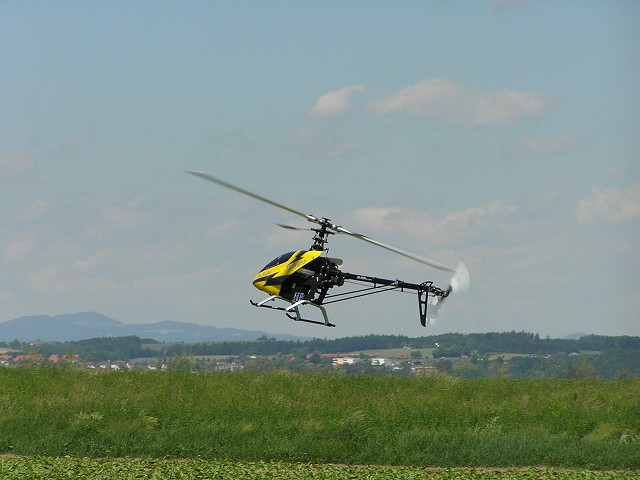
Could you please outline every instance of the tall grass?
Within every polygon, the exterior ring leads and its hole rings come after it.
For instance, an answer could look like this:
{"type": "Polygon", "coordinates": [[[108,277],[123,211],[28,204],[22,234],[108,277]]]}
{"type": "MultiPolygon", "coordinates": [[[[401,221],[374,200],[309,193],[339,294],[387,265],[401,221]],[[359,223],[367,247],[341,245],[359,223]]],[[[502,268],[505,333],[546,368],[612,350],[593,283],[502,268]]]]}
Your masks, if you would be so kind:
{"type": "Polygon", "coordinates": [[[241,460],[264,460],[343,463],[451,466],[504,466],[537,465],[605,469],[640,469],[640,381],[465,379],[449,377],[409,378],[331,375],[299,375],[291,373],[239,374],[171,372],[143,372],[93,373],[80,370],[38,368],[4,369],[0,369],[0,452],[49,455],[214,457],[241,460]]]}

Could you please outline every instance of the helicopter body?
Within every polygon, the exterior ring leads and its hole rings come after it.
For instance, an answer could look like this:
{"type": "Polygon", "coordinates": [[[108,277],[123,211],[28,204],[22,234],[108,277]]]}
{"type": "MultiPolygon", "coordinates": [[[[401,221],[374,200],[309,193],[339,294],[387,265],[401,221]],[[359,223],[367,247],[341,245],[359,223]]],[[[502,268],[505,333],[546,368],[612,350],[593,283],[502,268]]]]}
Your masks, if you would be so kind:
{"type": "Polygon", "coordinates": [[[350,231],[333,223],[328,219],[307,215],[201,172],[190,171],[189,173],[302,217],[318,226],[310,229],[279,225],[290,230],[310,230],[315,232],[314,242],[308,250],[298,250],[284,253],[265,265],[254,277],[253,285],[270,296],[259,302],[250,301],[252,305],[284,311],[288,317],[294,320],[334,327],[329,321],[324,305],[391,290],[403,291],[408,290],[417,292],[421,325],[427,326],[439,311],[442,306],[442,300],[447,297],[454,291],[465,291],[468,285],[468,273],[462,262],[454,269],[372,239],[364,235],[350,231]],[[334,234],[343,234],[369,243],[438,269],[455,273],[447,289],[441,289],[431,282],[413,283],[345,272],[341,270],[342,260],[324,255],[329,236],[334,234]],[[323,316],[323,321],[311,320],[302,317],[299,307],[308,305],[318,308],[323,316]],[[342,286],[347,282],[362,286],[369,285],[361,289],[330,295],[329,291],[333,288],[342,286]],[[275,306],[271,304],[276,300],[284,301],[287,306],[275,306]]]}
{"type": "Polygon", "coordinates": [[[311,285],[308,279],[314,277],[323,263],[322,259],[317,261],[321,256],[323,252],[312,250],[305,251],[300,250],[283,254],[265,265],[255,277],[253,281],[254,286],[260,290],[272,295],[279,295],[285,298],[291,297],[293,300],[293,294],[300,290],[299,286],[303,284],[311,285]]]}

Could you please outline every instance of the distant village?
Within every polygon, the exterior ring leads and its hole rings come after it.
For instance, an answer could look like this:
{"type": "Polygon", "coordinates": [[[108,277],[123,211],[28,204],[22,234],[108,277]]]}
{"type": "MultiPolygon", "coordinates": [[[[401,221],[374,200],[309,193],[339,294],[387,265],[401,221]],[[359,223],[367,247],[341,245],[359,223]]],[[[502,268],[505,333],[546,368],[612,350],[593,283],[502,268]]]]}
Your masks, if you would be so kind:
{"type": "Polygon", "coordinates": [[[186,371],[241,372],[288,371],[303,373],[339,372],[346,374],[361,374],[410,376],[442,374],[461,377],[560,378],[592,378],[615,379],[640,378],[640,337],[624,337],[584,336],[579,339],[542,339],[535,335],[522,332],[478,334],[448,334],[432,337],[411,338],[395,336],[368,336],[329,340],[289,341],[270,339],[264,336],[252,341],[233,342],[167,343],[136,337],[107,337],[68,342],[18,341],[0,342],[0,368],[39,366],[54,368],[74,367],[96,372],[138,371],[186,371]]]}
{"type": "MultiPolygon", "coordinates": [[[[138,358],[123,360],[86,361],[78,354],[57,355],[53,354],[46,356],[39,353],[13,355],[9,354],[0,355],[0,366],[12,367],[46,366],[54,368],[74,367],[96,372],[143,371],[167,371],[171,370],[229,372],[253,372],[283,370],[305,373],[340,371],[350,374],[365,373],[406,376],[419,375],[453,374],[460,376],[496,376],[508,373],[509,362],[516,358],[538,357],[536,355],[514,354],[481,357],[462,355],[458,357],[424,358],[422,351],[406,348],[407,353],[397,353],[393,355],[325,353],[274,355],[225,356],[213,355],[180,355],[170,358],[138,358]]],[[[566,357],[580,357],[579,353],[573,352],[566,357]]],[[[551,355],[543,355],[543,359],[550,359],[551,355]]]]}
{"type": "MultiPolygon", "coordinates": [[[[410,358],[410,353],[402,353],[391,356],[373,355],[326,354],[282,355],[221,356],[207,355],[202,356],[184,355],[170,359],[142,358],[113,361],[84,361],[79,354],[60,355],[56,354],[45,355],[38,353],[12,355],[7,353],[0,355],[0,367],[36,366],[43,365],[54,367],[74,366],[92,371],[115,372],[126,370],[143,371],[164,371],[176,369],[199,371],[237,372],[282,369],[305,371],[316,371],[332,369],[367,370],[372,368],[383,369],[389,371],[416,374],[436,374],[438,370],[433,359],[410,358]]],[[[37,342],[29,345],[36,346],[37,342]]],[[[414,357],[423,357],[415,354],[414,357]]]]}

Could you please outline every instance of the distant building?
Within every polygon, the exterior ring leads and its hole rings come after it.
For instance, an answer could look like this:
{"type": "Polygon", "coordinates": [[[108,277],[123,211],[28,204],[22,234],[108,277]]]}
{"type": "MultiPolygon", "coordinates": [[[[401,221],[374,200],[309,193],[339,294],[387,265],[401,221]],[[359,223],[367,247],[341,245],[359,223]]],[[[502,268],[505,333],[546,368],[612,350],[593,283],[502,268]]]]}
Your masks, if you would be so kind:
{"type": "Polygon", "coordinates": [[[438,370],[435,366],[431,365],[418,365],[420,366],[416,366],[412,367],[412,371],[417,375],[432,376],[437,374],[438,370]]]}
{"type": "Polygon", "coordinates": [[[388,363],[387,359],[382,357],[377,357],[375,358],[371,358],[370,361],[370,365],[375,366],[382,366],[388,363]]]}
{"type": "Polygon", "coordinates": [[[360,361],[360,359],[351,357],[337,357],[339,358],[334,358],[332,362],[334,366],[338,366],[351,365],[360,361]]]}

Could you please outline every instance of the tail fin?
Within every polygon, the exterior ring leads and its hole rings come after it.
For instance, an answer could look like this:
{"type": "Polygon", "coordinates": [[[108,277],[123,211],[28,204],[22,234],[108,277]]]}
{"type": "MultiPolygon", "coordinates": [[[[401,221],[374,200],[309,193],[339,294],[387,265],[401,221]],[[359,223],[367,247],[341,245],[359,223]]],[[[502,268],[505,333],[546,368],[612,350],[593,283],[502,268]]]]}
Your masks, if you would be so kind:
{"type": "Polygon", "coordinates": [[[467,269],[463,263],[459,263],[450,281],[448,289],[444,291],[438,288],[433,286],[431,282],[427,282],[421,285],[421,289],[418,292],[420,315],[420,319],[422,326],[430,326],[437,318],[443,306],[443,300],[452,293],[462,293],[468,291],[469,285],[469,274],[467,269]]]}

